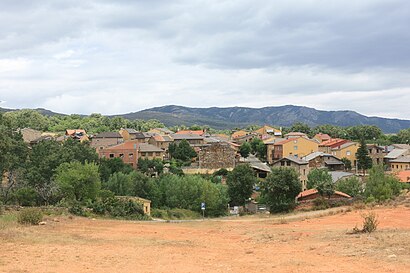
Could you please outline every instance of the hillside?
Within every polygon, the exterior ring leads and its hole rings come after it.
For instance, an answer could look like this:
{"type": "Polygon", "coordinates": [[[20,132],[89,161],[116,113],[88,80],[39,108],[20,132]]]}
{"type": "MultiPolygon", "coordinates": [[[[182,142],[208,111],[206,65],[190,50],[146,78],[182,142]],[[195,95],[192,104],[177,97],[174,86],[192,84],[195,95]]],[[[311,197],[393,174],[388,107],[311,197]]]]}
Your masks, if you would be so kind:
{"type": "Polygon", "coordinates": [[[289,105],[284,106],[256,108],[237,107],[217,108],[219,107],[203,108],[194,108],[171,105],[168,106],[157,107],[133,113],[119,115],[130,119],[157,119],[169,126],[182,125],[191,125],[195,124],[202,125],[206,125],[218,129],[226,129],[230,128],[241,127],[252,124],[259,124],[257,125],[269,124],[279,126],[290,126],[296,122],[302,122],[311,126],[315,126],[325,124],[330,124],[340,126],[369,125],[375,125],[379,127],[386,133],[395,133],[402,129],[410,128],[410,120],[391,119],[378,117],[368,117],[353,111],[327,111],[317,110],[313,108],[289,105]]]}

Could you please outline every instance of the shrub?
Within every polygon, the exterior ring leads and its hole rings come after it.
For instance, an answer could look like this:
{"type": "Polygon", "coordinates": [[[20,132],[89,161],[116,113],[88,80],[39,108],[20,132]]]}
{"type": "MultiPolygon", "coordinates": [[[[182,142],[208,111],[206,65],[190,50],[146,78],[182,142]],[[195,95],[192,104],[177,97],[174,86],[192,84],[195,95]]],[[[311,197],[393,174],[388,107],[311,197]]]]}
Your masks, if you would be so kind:
{"type": "Polygon", "coordinates": [[[193,211],[185,209],[153,209],[151,213],[152,217],[157,218],[168,220],[179,219],[198,219],[202,217],[200,213],[193,211]]]}
{"type": "Polygon", "coordinates": [[[0,201],[0,214],[1,216],[4,212],[4,209],[2,201],[0,201]]]}
{"type": "Polygon", "coordinates": [[[144,215],[143,205],[130,199],[122,198],[113,198],[108,198],[104,200],[95,201],[91,206],[93,212],[97,214],[103,215],[107,215],[112,217],[116,217],[132,219],[142,219],[144,215]]]}
{"type": "Polygon", "coordinates": [[[43,214],[42,211],[36,208],[28,208],[19,212],[17,220],[18,220],[18,223],[23,224],[37,225],[41,222],[43,218],[43,214]]]}
{"type": "Polygon", "coordinates": [[[371,212],[365,215],[362,215],[363,219],[363,227],[362,232],[370,233],[376,230],[378,225],[378,222],[376,214],[373,212],[371,212]]]}
{"type": "Polygon", "coordinates": [[[20,206],[35,206],[39,198],[38,194],[37,193],[34,189],[26,187],[25,187],[17,190],[14,194],[14,196],[20,206]]]}
{"type": "Polygon", "coordinates": [[[78,216],[87,216],[86,211],[85,211],[83,206],[82,205],[78,203],[74,203],[68,210],[70,213],[78,216]]]}
{"type": "Polygon", "coordinates": [[[330,206],[329,202],[324,197],[320,197],[313,200],[313,209],[316,210],[323,210],[329,208],[330,206]]]}

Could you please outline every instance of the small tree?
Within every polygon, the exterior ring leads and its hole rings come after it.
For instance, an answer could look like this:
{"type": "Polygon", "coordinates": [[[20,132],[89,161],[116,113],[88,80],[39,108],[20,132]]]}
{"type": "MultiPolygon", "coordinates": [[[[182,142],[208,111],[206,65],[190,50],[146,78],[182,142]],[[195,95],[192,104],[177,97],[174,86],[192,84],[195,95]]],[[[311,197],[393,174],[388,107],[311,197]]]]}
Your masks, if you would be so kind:
{"type": "Polygon", "coordinates": [[[272,168],[272,172],[270,173],[262,184],[262,198],[270,207],[270,212],[277,212],[288,211],[294,208],[295,204],[295,199],[297,195],[301,192],[302,186],[298,178],[298,174],[296,172],[293,168],[272,168]]]}
{"type": "Polygon", "coordinates": [[[227,179],[228,190],[228,194],[230,198],[230,205],[244,205],[246,200],[250,198],[253,192],[253,186],[257,183],[257,179],[253,170],[248,164],[242,164],[235,167],[232,172],[229,173],[227,179]]]}
{"type": "Polygon", "coordinates": [[[172,158],[183,161],[184,162],[191,162],[191,159],[196,157],[197,155],[195,151],[190,145],[187,140],[183,139],[179,144],[173,144],[169,146],[169,151],[171,158],[172,158]]]}
{"type": "Polygon", "coordinates": [[[307,184],[308,188],[315,188],[318,190],[319,194],[323,196],[327,196],[329,198],[334,192],[334,186],[331,175],[329,174],[327,169],[313,169],[308,175],[308,182],[307,184]]]}
{"type": "Polygon", "coordinates": [[[240,147],[239,152],[242,157],[247,158],[251,152],[252,148],[250,144],[248,142],[244,142],[240,147]]]}
{"type": "Polygon", "coordinates": [[[100,178],[97,165],[93,163],[86,163],[82,164],[77,161],[73,161],[75,162],[61,164],[57,169],[55,179],[58,185],[63,196],[70,200],[74,201],[83,202],[88,199],[95,200],[101,187],[100,178]]]}
{"type": "Polygon", "coordinates": [[[397,178],[390,175],[386,175],[384,172],[383,166],[379,165],[375,165],[370,169],[369,176],[366,182],[365,193],[366,198],[372,197],[378,201],[382,201],[390,199],[399,194],[402,188],[400,183],[397,178]]]}
{"type": "Polygon", "coordinates": [[[350,159],[349,161],[349,159],[345,157],[340,160],[344,163],[345,167],[345,170],[349,170],[349,172],[352,168],[352,163],[350,159]]]}
{"type": "Polygon", "coordinates": [[[340,180],[336,184],[336,190],[340,191],[349,195],[353,197],[362,195],[363,190],[362,185],[357,177],[348,177],[350,178],[340,180]]]}
{"type": "Polygon", "coordinates": [[[259,159],[263,160],[266,159],[266,152],[267,154],[266,146],[261,139],[257,138],[255,138],[250,142],[252,153],[255,154],[259,159]]]}
{"type": "Polygon", "coordinates": [[[372,160],[368,154],[368,149],[364,139],[363,137],[360,141],[360,145],[357,151],[356,156],[357,160],[358,168],[362,170],[364,175],[366,170],[371,168],[372,166],[372,160]]]}

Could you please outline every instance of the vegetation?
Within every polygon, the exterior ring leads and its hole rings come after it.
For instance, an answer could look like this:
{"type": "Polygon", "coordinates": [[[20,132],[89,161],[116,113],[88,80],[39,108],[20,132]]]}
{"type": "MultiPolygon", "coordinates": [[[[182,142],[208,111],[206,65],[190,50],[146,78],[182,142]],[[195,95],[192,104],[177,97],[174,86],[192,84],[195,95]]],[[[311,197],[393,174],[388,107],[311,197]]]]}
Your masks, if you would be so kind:
{"type": "Polygon", "coordinates": [[[345,166],[345,169],[349,171],[352,169],[352,163],[350,159],[349,161],[349,159],[345,157],[340,160],[344,163],[345,166]]]}
{"type": "Polygon", "coordinates": [[[389,175],[385,174],[383,166],[377,165],[373,166],[369,173],[369,177],[366,181],[366,185],[364,193],[368,199],[372,199],[376,201],[383,201],[391,199],[399,194],[402,188],[401,184],[396,177],[389,175]]]}
{"type": "Polygon", "coordinates": [[[361,196],[363,193],[363,187],[361,183],[357,177],[348,177],[350,178],[342,179],[343,180],[337,182],[336,185],[336,190],[347,194],[353,197],[361,196]]]}
{"type": "Polygon", "coordinates": [[[257,138],[255,138],[250,142],[251,148],[251,152],[255,155],[260,159],[262,160],[266,160],[266,156],[267,150],[266,146],[261,139],[257,138]]]}
{"type": "Polygon", "coordinates": [[[326,196],[329,198],[333,195],[335,186],[332,180],[332,178],[327,169],[313,169],[308,175],[308,181],[307,186],[309,189],[316,188],[321,196],[326,196]]]}
{"type": "Polygon", "coordinates": [[[171,157],[172,158],[180,161],[187,164],[189,166],[193,157],[194,159],[197,155],[195,151],[189,144],[187,140],[183,139],[179,144],[171,143],[169,146],[169,153],[171,157]]]}
{"type": "Polygon", "coordinates": [[[358,169],[360,169],[364,172],[372,167],[372,160],[370,157],[368,153],[368,149],[365,142],[364,138],[363,137],[360,141],[360,145],[358,149],[356,154],[358,169]]]}
{"type": "Polygon", "coordinates": [[[364,214],[362,215],[363,221],[363,225],[362,229],[360,229],[356,226],[357,227],[353,228],[353,234],[358,233],[371,233],[375,231],[376,231],[377,228],[379,223],[377,217],[377,215],[373,212],[369,212],[368,214],[364,214]]]}
{"type": "Polygon", "coordinates": [[[241,144],[240,149],[239,147],[239,152],[242,157],[245,158],[249,157],[250,153],[251,153],[252,149],[251,145],[247,142],[243,142],[245,143],[241,144]]]}
{"type": "Polygon", "coordinates": [[[257,182],[257,179],[253,170],[248,164],[242,164],[235,167],[232,172],[229,173],[227,177],[228,193],[230,200],[230,206],[244,205],[246,201],[250,198],[253,192],[253,188],[257,182]]]}
{"type": "Polygon", "coordinates": [[[28,225],[37,225],[41,222],[43,218],[43,214],[41,210],[37,208],[27,208],[20,211],[17,219],[18,223],[28,225]]]}
{"type": "Polygon", "coordinates": [[[272,168],[272,173],[269,174],[262,185],[262,192],[261,199],[269,205],[271,212],[282,212],[292,210],[295,206],[295,199],[302,189],[302,186],[298,178],[298,175],[294,169],[290,168],[272,168]]]}

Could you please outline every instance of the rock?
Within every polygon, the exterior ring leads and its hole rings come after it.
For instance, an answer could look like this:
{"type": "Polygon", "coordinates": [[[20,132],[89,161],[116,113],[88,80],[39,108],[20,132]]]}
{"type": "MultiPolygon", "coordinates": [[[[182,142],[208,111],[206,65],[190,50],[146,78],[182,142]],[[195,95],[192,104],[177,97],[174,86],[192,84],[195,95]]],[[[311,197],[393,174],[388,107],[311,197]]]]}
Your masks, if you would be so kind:
{"type": "Polygon", "coordinates": [[[40,222],[39,221],[39,225],[44,225],[48,224],[44,221],[40,222]]]}
{"type": "Polygon", "coordinates": [[[389,260],[390,259],[398,257],[394,254],[388,256],[389,260]]]}

